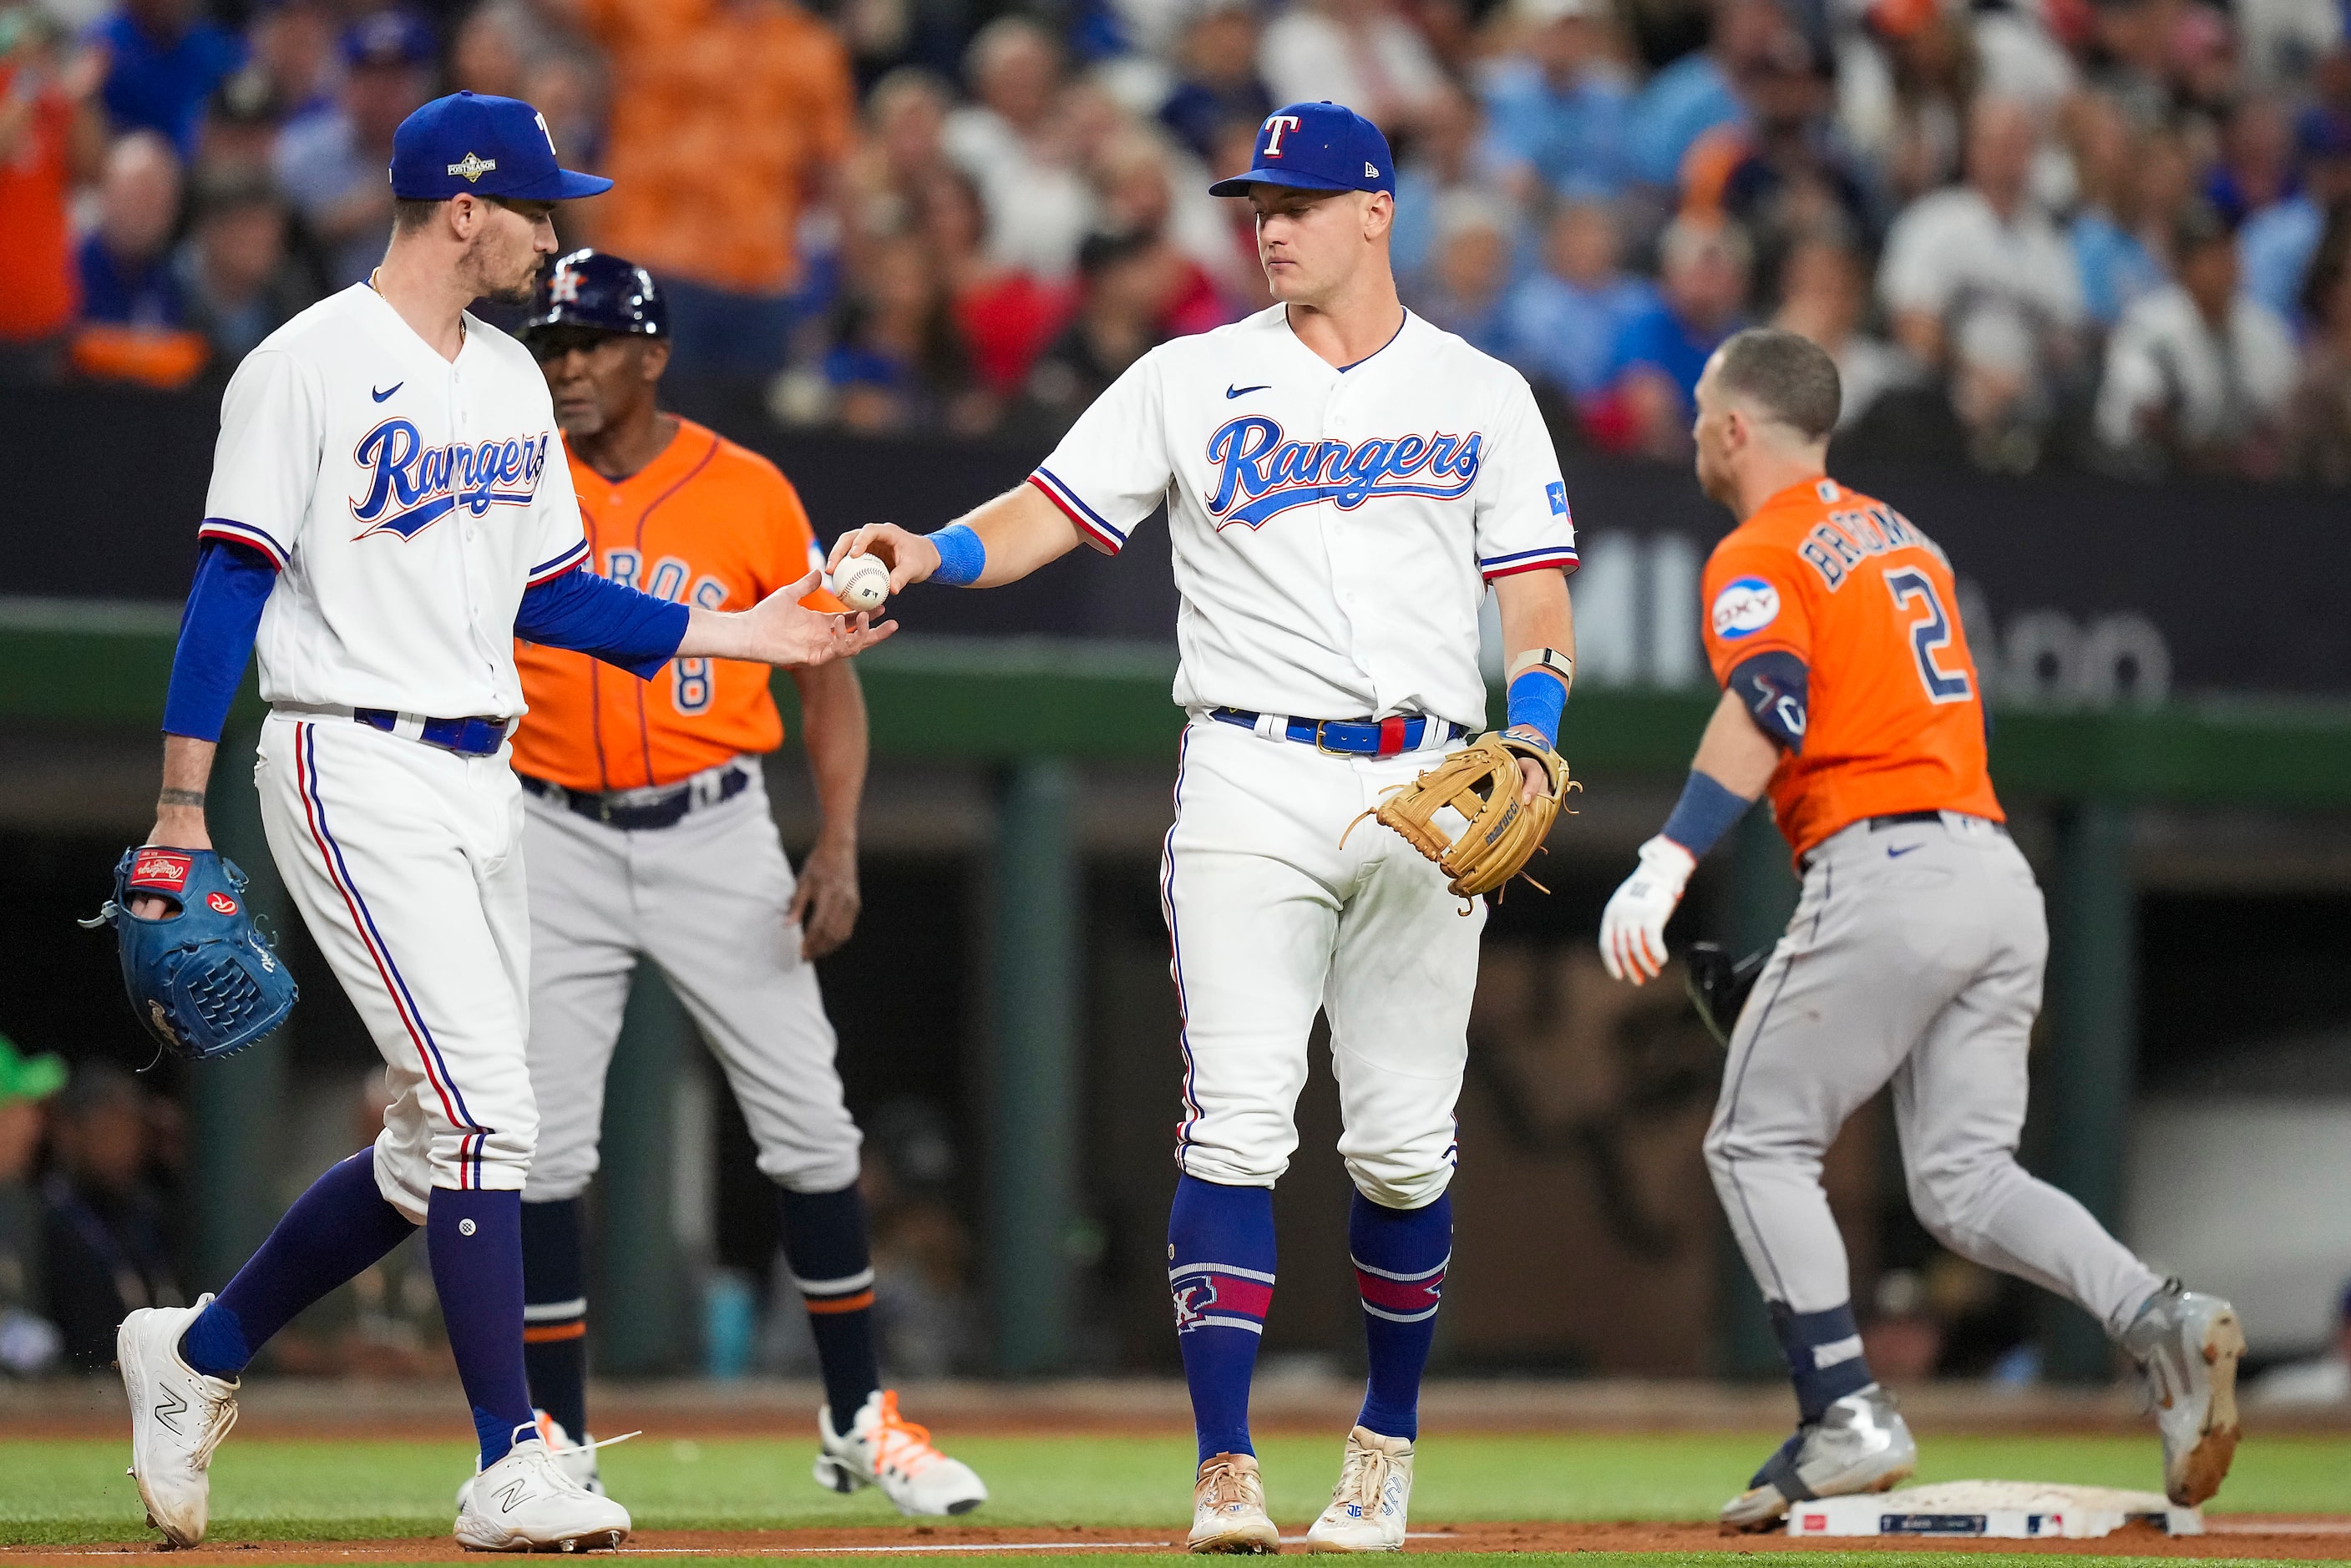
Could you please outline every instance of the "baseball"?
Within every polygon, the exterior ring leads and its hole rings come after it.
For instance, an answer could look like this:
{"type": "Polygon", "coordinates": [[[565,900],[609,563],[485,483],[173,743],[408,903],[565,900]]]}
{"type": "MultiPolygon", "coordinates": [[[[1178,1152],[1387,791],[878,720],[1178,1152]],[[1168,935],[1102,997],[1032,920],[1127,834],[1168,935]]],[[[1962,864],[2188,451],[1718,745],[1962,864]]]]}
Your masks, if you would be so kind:
{"type": "Polygon", "coordinates": [[[834,574],[834,594],[852,610],[870,612],[879,607],[889,595],[890,569],[880,558],[866,555],[852,555],[845,557],[834,574]]]}

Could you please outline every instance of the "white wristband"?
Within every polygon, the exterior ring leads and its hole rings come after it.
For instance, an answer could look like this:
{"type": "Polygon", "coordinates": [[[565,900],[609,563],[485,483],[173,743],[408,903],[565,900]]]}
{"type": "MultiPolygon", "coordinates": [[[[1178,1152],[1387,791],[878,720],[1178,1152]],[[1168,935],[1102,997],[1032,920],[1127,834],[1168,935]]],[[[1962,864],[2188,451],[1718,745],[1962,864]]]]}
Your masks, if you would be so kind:
{"type": "Polygon", "coordinates": [[[1572,657],[1547,647],[1525,650],[1510,661],[1506,672],[1505,686],[1514,680],[1522,673],[1531,669],[1541,668],[1549,670],[1572,690],[1573,672],[1573,661],[1572,657]]]}

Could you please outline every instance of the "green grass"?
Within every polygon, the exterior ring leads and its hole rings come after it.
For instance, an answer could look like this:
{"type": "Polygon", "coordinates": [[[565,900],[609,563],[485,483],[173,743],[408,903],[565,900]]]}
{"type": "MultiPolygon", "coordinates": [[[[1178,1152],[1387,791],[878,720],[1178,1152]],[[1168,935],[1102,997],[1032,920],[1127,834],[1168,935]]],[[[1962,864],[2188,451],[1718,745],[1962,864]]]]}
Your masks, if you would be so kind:
{"type": "MultiPolygon", "coordinates": [[[[1429,1521],[1708,1519],[1771,1447],[1770,1435],[1437,1435],[1423,1444],[1416,1481],[1414,1517],[1429,1521]]],[[[454,1515],[454,1489],[472,1462],[461,1444],[230,1438],[214,1464],[214,1539],[330,1540],[446,1533],[454,1515]]],[[[797,1439],[735,1438],[683,1442],[641,1438],[603,1452],[605,1480],[643,1529],[832,1527],[895,1524],[899,1518],[873,1490],[841,1499],[810,1482],[809,1444],[797,1439]]],[[[1040,1528],[1081,1524],[1166,1531],[1185,1521],[1193,1450],[1188,1438],[1085,1436],[977,1436],[951,1443],[990,1482],[994,1499],[971,1522],[1040,1528]]],[[[121,1440],[0,1441],[0,1545],[138,1540],[146,1533],[121,1440]]],[[[2151,1436],[1937,1437],[1928,1442],[1919,1480],[1999,1477],[2154,1489],[2159,1482],[2151,1436]]],[[[2215,1511],[2351,1512],[2351,1438],[2280,1437],[2248,1441],[2215,1511]]],[[[1273,1511],[1286,1527],[1302,1527],[1326,1500],[1341,1447],[1336,1438],[1281,1437],[1259,1444],[1273,1511]]]]}

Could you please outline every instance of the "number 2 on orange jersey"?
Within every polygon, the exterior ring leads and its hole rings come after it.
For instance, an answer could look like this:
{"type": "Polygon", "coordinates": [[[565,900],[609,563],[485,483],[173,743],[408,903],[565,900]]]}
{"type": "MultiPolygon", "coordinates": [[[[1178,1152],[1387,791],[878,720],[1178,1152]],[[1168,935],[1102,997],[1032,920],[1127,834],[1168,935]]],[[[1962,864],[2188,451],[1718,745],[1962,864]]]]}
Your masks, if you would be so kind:
{"type": "Polygon", "coordinates": [[[1930,701],[1939,704],[1969,700],[1975,694],[1971,680],[1966,671],[1948,672],[1937,665],[1935,654],[1952,643],[1952,622],[1931,580],[1915,567],[1888,572],[1884,578],[1898,611],[1910,616],[1909,638],[1918,673],[1930,701]]]}

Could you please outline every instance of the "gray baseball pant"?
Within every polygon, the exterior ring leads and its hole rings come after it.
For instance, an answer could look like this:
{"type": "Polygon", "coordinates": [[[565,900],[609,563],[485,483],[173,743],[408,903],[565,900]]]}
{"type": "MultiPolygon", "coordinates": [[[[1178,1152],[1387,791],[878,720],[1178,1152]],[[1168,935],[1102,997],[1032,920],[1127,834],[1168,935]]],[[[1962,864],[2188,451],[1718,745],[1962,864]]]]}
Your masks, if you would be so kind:
{"type": "Polygon", "coordinates": [[[1802,1314],[1842,1306],[1851,1296],[1846,1254],[1820,1181],[1823,1153],[1845,1120],[1889,1079],[1909,1197],[1920,1222],[1947,1248],[1982,1265],[2027,1279],[2081,1304],[2117,1335],[2161,1281],[2070,1196],[2026,1173],[2014,1159],[2027,1106],[2029,1035],[2041,1002],[2048,940],[2043,898],[2026,861],[2005,833],[1985,819],[1947,812],[1940,822],[1844,827],[1809,854],[1801,903],[1739,1017],[1705,1153],[1716,1188],[1745,1257],[1765,1295],[1802,1314]]]}

